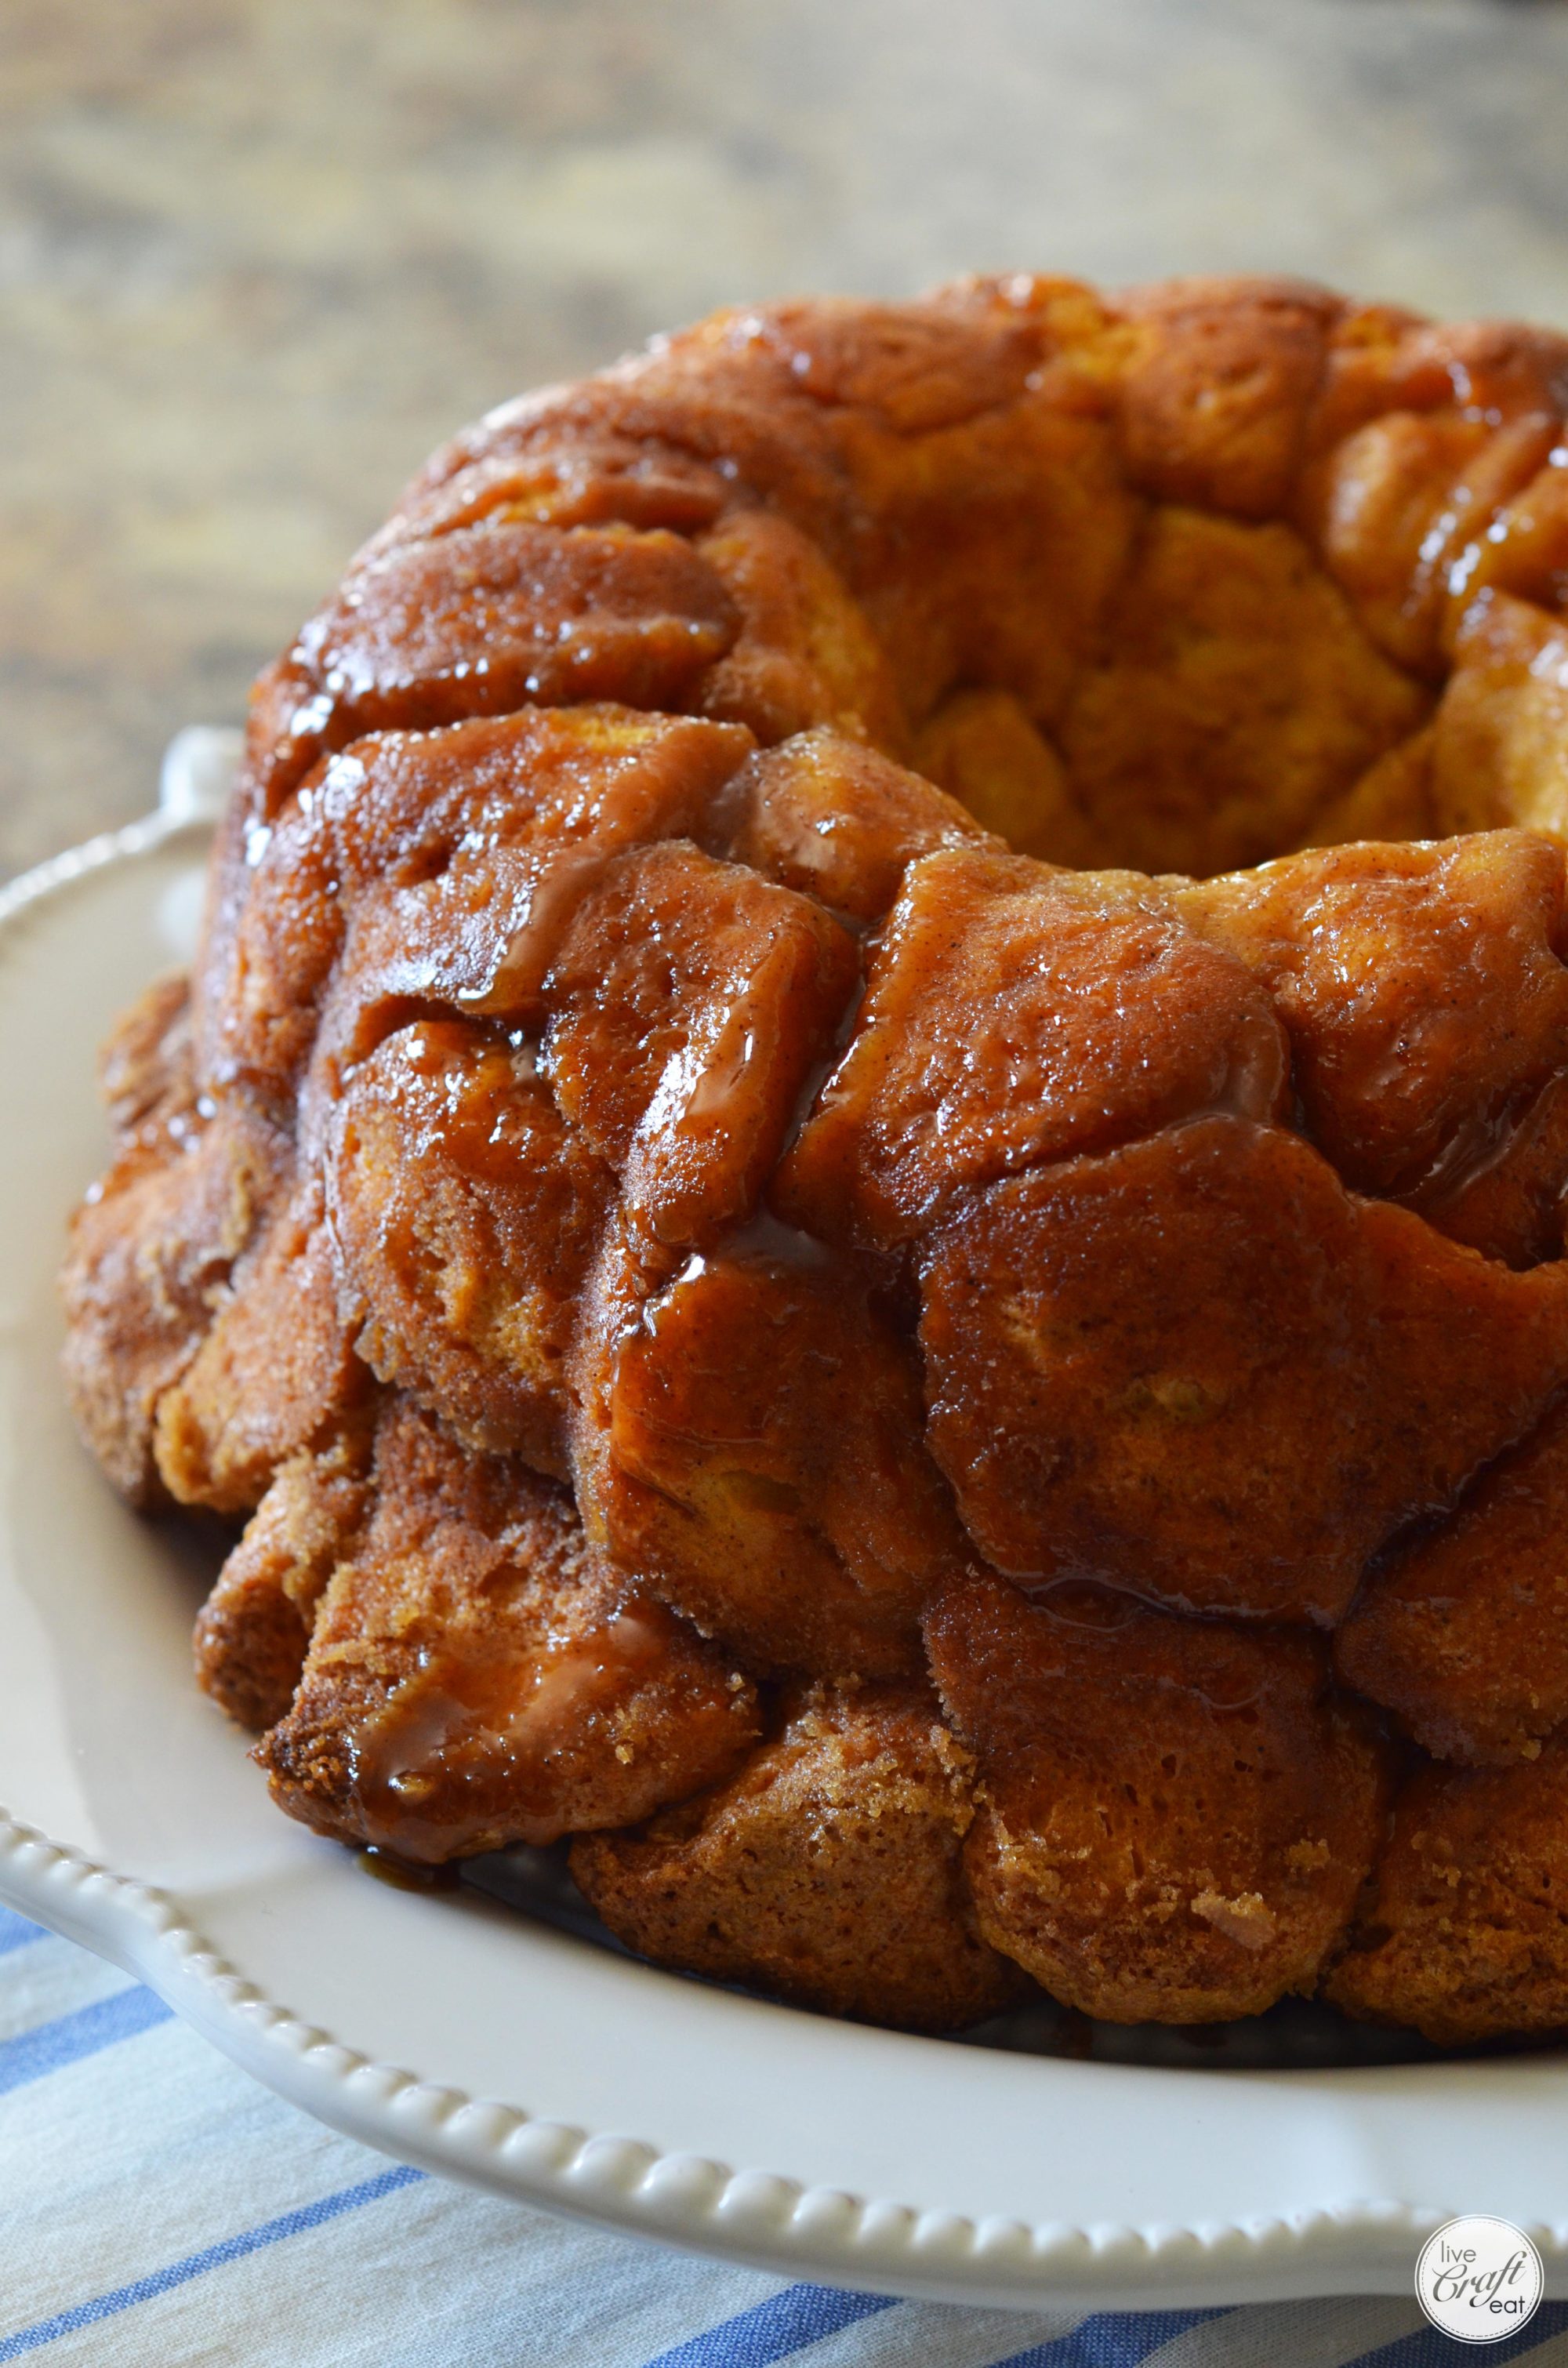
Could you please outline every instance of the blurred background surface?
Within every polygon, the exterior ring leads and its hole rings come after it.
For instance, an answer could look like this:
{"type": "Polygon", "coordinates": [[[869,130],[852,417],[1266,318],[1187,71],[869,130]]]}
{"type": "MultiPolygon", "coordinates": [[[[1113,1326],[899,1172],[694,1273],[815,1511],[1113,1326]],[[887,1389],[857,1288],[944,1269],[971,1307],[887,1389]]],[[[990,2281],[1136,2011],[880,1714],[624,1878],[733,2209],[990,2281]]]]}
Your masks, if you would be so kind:
{"type": "Polygon", "coordinates": [[[456,424],[524,386],[584,370],[718,303],[809,289],[900,294],[967,268],[1043,268],[1118,282],[1191,269],[1284,268],[1441,312],[1516,313],[1568,324],[1568,6],[1541,0],[4,0],[0,23],[0,872],[148,806],[160,747],[181,722],[237,718],[250,677],[315,603],[428,448],[456,424]]]}

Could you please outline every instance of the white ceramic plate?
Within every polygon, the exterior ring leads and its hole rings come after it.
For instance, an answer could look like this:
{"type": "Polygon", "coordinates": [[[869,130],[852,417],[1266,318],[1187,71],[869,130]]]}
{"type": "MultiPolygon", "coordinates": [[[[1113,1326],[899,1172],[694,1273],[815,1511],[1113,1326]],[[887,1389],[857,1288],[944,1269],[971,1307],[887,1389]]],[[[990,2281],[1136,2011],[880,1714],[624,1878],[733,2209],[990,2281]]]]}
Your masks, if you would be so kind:
{"type": "Polygon", "coordinates": [[[1494,2212],[1528,2226],[1547,2258],[1551,2291],[1568,2294],[1568,2066],[1562,2057],[1251,2070],[1165,2036],[1150,2061],[1079,2061],[912,2038],[842,2024],[660,1974],[472,1892],[413,1896],[370,1881],[350,1854],[303,1833],[271,1808],[241,1737],[199,1694],[189,1676],[188,1627],[212,1563],[187,1526],[151,1527],[117,1504],[75,1441],[59,1395],[53,1281],[64,1211],[100,1162],[104,1136],[92,1089],[93,1052],[116,1008],[191,942],[209,815],[233,751],[231,735],[185,735],[173,753],[161,816],[66,858],[0,894],[0,1897],[135,1972],[219,2047],[299,2106],[386,2152],[502,2192],[793,2275],[908,2294],[999,2304],[1187,2304],[1408,2289],[1420,2237],[1451,2211],[1494,2212]]]}

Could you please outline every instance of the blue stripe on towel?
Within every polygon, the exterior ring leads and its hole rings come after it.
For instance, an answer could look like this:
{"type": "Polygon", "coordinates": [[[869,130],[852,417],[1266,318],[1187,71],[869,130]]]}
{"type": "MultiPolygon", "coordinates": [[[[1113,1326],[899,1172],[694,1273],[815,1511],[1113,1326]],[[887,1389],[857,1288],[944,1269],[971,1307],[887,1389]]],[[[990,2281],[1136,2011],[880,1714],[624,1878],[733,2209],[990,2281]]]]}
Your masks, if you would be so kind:
{"type": "Polygon", "coordinates": [[[1091,2317],[1068,2334],[1045,2340],[996,2362],[994,2368],[1133,2368],[1190,2328],[1229,2314],[1221,2309],[1102,2313],[1091,2317]]]}
{"type": "Polygon", "coordinates": [[[0,1906],[0,1957],[43,1937],[42,1929],[12,1910],[0,1906]]]}
{"type": "Polygon", "coordinates": [[[853,2293],[809,2283],[799,2283],[658,2355],[647,2368],[765,2368],[850,2325],[894,2306],[897,2298],[853,2293]]]}
{"type": "Polygon", "coordinates": [[[425,2178],[426,2174],[410,2167],[397,2167],[228,2238],[109,2293],[80,2304],[0,2340],[0,2363],[10,2362],[65,2336],[116,2316],[229,2263],[335,2219],[425,2178]]]}
{"type": "Polygon", "coordinates": [[[1568,2303],[1543,2303],[1533,2319],[1516,2335],[1484,2345],[1462,2344],[1428,2326],[1359,2356],[1348,2368],[1444,2368],[1462,2357],[1472,2357],[1488,2367],[1527,2356],[1535,2349],[1568,2329],[1568,2303]]]}
{"type": "Polygon", "coordinates": [[[172,2010],[152,1990],[135,1985],[0,2043],[0,2096],[171,2019],[172,2010]]]}
{"type": "MultiPolygon", "coordinates": [[[[659,2355],[646,2368],[769,2368],[843,2328],[893,2306],[897,2298],[857,2294],[801,2283],[659,2355]]],[[[1033,2346],[995,2363],[997,2368],[1133,2368],[1189,2328],[1227,2314],[1210,2308],[1184,2311],[1099,2314],[1068,2334],[1033,2346]]]]}

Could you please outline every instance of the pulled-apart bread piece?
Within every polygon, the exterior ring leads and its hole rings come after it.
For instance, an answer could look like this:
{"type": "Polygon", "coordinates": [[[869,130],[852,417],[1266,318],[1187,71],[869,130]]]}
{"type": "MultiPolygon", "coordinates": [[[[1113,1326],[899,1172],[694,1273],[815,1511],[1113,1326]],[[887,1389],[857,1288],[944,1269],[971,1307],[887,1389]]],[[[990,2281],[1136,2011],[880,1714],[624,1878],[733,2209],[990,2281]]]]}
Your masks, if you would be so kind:
{"type": "MultiPolygon", "coordinates": [[[[1568,938],[1562,849],[1525,831],[1494,831],[1431,845],[1358,845],[1288,857],[1250,873],[1170,887],[1182,916],[1249,966],[1271,995],[1290,1039],[1294,1085],[1309,1132],[1352,1188],[1407,1201],[1441,1230],[1515,1264],[1530,1262],[1533,1241],[1495,1222],[1499,1175],[1536,1144],[1538,1099],[1560,1076],[1568,1025],[1568,938]]],[[[1566,1156],[1553,1198],[1568,1180],[1566,1156]]]]}
{"type": "Polygon", "coordinates": [[[1287,1044],[1267,995],[1241,962],[1183,926],[1154,884],[1135,875],[1068,873],[987,847],[941,848],[913,862],[869,964],[867,992],[848,1046],[776,1179],[774,1203],[793,1222],[827,1239],[888,1249],[924,1235],[973,1189],[1020,1171],[1104,1149],[1217,1108],[1264,1119],[1278,1115],[1288,1079],[1287,1044]]]}
{"type": "Polygon", "coordinates": [[[828,1050],[859,974],[851,937],[812,900],[687,845],[665,844],[616,859],[585,889],[556,950],[542,988],[548,1017],[540,1058],[562,1118],[620,1178],[626,1208],[653,1240],[668,1247],[704,1247],[752,1212],[778,1156],[803,1089],[828,1050]]]}
{"type": "Polygon", "coordinates": [[[1001,2009],[1026,1988],[1016,1968],[977,1936],[961,1874],[961,1841],[972,1817],[970,1756],[952,1739],[923,1686],[885,1683],[793,1690],[775,1730],[725,1785],[660,1814],[636,1831],[583,1835],[572,1846],[571,1869],[585,1896],[620,1940],[653,1961],[761,1988],[792,2002],[915,2030],[957,2029],[1001,2009]]]}
{"type": "Polygon", "coordinates": [[[814,1242],[764,1221],[723,1252],[691,1258],[658,1288],[638,1266],[634,1243],[611,1242],[601,1296],[585,1327],[583,1417],[574,1463],[579,1499],[589,1531],[626,1568],[763,1675],[891,1676],[920,1668],[919,1614],[932,1590],[963,1564],[966,1547],[947,1487],[921,1441],[920,1372],[908,1345],[858,1274],[814,1242]]]}
{"type": "Polygon", "coordinates": [[[1384,1755],[1368,1716],[1332,1695],[1325,1651],[1315,1639],[1177,1619],[1107,1590],[1063,1581],[1032,1602],[1000,1579],[976,1574],[949,1590],[926,1622],[933,1671],[948,1718],[976,1758],[979,1811],[965,1845],[965,1863],[981,1932],[1064,2002],[1111,2021],[1207,2022],[1261,2011],[1287,1991],[1310,1992],[1342,1936],[1381,1840],[1389,1786],[1384,1755]]]}
{"type": "Polygon", "coordinates": [[[1568,1747],[1560,1737],[1547,1744],[1537,1758],[1492,1770],[1425,1766],[1411,1779],[1397,1802],[1392,1833],[1359,1911],[1350,1947],[1324,1985],[1325,1997],[1356,2017],[1413,2026],[1439,2045],[1470,2044],[1510,2032],[1543,2034],[1568,2028],[1568,1747]]]}
{"type": "Polygon", "coordinates": [[[806,894],[862,925],[879,921],[893,903],[906,867],[917,857],[949,845],[986,844],[987,835],[964,806],[926,780],[860,743],[818,729],[799,734],[747,760],[723,791],[714,817],[727,854],[775,882],[806,894]]]}
{"type": "Polygon", "coordinates": [[[986,1559],[1016,1575],[1101,1577],[1182,1609],[1334,1624],[1346,1611],[1369,1558],[1410,1518],[1452,1502],[1475,1470],[1528,1430],[1568,1372],[1568,1267],[1551,1263],[1517,1274],[1444,1238],[1409,1211],[1350,1195],[1324,1157],[1290,1131],[1217,1115],[989,1187],[926,1245],[921,1275],[931,1448],[986,1559]]]}
{"type": "Polygon", "coordinates": [[[1483,1473],[1446,1523],[1422,1525],[1376,1567],[1335,1639],[1335,1666],[1343,1680],[1392,1711],[1422,1747],[1445,1760],[1486,1764],[1531,1758],[1568,1715],[1568,1403],[1559,1403],[1527,1440],[1483,1473]]]}
{"type": "Polygon", "coordinates": [[[358,1352],[381,1379],[441,1412],[455,1435],[479,1452],[523,1453],[537,1468],[566,1475],[564,1366],[578,1302],[613,1186],[604,1164],[563,1124],[531,1050],[488,1028],[453,1018],[419,1020],[390,1035],[347,1077],[331,1120],[325,1157],[328,1206],[345,1271],[345,1292],[358,1352]]]}
{"type": "Polygon", "coordinates": [[[290,1162],[287,1139],[243,1107],[216,1109],[199,1091],[192,1068],[186,981],[161,981],[124,1017],[102,1056],[102,1084],[118,1133],[112,1163],[74,1214],[61,1283],[68,1328],[63,1369],[76,1422],[111,1481],[130,1501],[142,1507],[166,1501],[153,1451],[160,1401],[189,1367],[210,1330],[227,1279],[276,1196],[290,1162]]]}
{"type": "Polygon", "coordinates": [[[824,723],[848,736],[899,755],[908,734],[900,697],[887,656],[844,581],[814,541],[786,519],[763,508],[740,509],[699,540],[697,549],[728,590],[740,620],[739,635],[709,674],[700,703],[707,715],[745,723],[768,744],[824,723]]]}
{"type": "Polygon", "coordinates": [[[727,1775],[757,1734],[756,1690],[740,1670],[587,1546],[565,1493],[512,1459],[479,1457],[457,1448],[427,1416],[403,1400],[385,1415],[376,1439],[372,1502],[361,1532],[323,1595],[294,1703],[257,1748],[279,1805],[322,1832],[434,1863],[523,1840],[540,1845],[585,1827],[627,1824],[727,1775]]]}
{"type": "Polygon", "coordinates": [[[335,1567],[351,1551],[370,1498],[369,1470],[374,1427],[368,1408],[322,1452],[301,1451],[282,1464],[228,1559],[198,1620],[194,1640],[198,1679],[213,1700],[240,1724],[260,1733],[284,1716],[298,1685],[320,1599],[335,1567]]]}

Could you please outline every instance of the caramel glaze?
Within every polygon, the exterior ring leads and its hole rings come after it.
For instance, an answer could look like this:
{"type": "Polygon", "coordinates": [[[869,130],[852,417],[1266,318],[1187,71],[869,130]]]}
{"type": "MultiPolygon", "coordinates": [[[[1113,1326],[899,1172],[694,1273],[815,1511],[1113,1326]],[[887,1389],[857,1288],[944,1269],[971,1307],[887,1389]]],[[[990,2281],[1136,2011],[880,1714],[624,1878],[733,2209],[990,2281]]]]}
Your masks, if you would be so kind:
{"type": "Polygon", "coordinates": [[[460,1880],[458,1865],[450,1861],[426,1865],[400,1858],[396,1853],[372,1846],[358,1852],[358,1862],[368,1874],[392,1888],[415,1894],[457,1890],[460,1880]]]}
{"type": "Polygon", "coordinates": [[[375,1443],[372,1503],[321,1598],[293,1704],[257,1747],[279,1801],[309,1824],[425,1863],[521,1841],[542,1844],[585,1827],[626,1822],[726,1775],[756,1736],[756,1692],[745,1677],[661,1603],[633,1588],[590,1547],[565,1494],[513,1458],[465,1453],[431,1417],[395,1399],[383,1409],[375,1443]]]}
{"type": "Polygon", "coordinates": [[[1561,1411],[1567,1382],[1568,346],[1506,324],[1441,327],[1289,281],[1189,281],[1108,298],[1070,280],[973,280],[911,306],[784,305],[716,317],[598,380],[506,406],[443,450],[258,688],[190,1002],[165,990],[125,1023],[105,1072],[119,1150],[76,1220],[67,1276],[72,1394],[85,1430],[120,1487],[252,1516],[201,1634],[202,1682],[266,1733],[257,1751],[286,1809],[396,1865],[575,1832],[582,1871],[649,1951],[927,2028],[1003,1997],[1022,1964],[1077,2010],[1208,2022],[1320,1979],[1369,1871],[1425,1964],[1358,1929],[1337,1994],[1448,2033],[1535,2027],[1568,1987],[1568,1957],[1526,1896],[1543,1859],[1530,1770],[1560,1784],[1561,1411]],[[1518,1840],[1508,1980],[1427,1913],[1427,1826],[1382,1850],[1382,1804],[1405,1766],[1367,1701],[1430,1755],[1431,1829],[1467,1838],[1484,1796],[1518,1840]],[[858,1916],[939,1936],[889,1961],[845,1943],[858,1916]],[[751,1849],[780,1872],[767,1947],[745,1903],[751,1849]],[[833,1804],[833,1851],[799,1846],[833,1804]],[[919,1840],[902,1892],[895,1828],[919,1840]]]}
{"type": "Polygon", "coordinates": [[[594,1718],[658,1669],[666,1635],[647,1615],[624,1608],[614,1612],[587,1640],[553,1642],[543,1653],[521,1651],[476,1662],[425,1647],[415,1671],[400,1684],[382,1710],[355,1731],[348,1752],[347,1788],[351,1815],[372,1846],[423,1864],[439,1863],[467,1839],[461,1795],[479,1782],[502,1788],[518,1803],[514,1818],[522,1839],[551,1839],[552,1818],[542,1800],[530,1820],[528,1793],[541,1791],[540,1770],[594,1718]]]}

